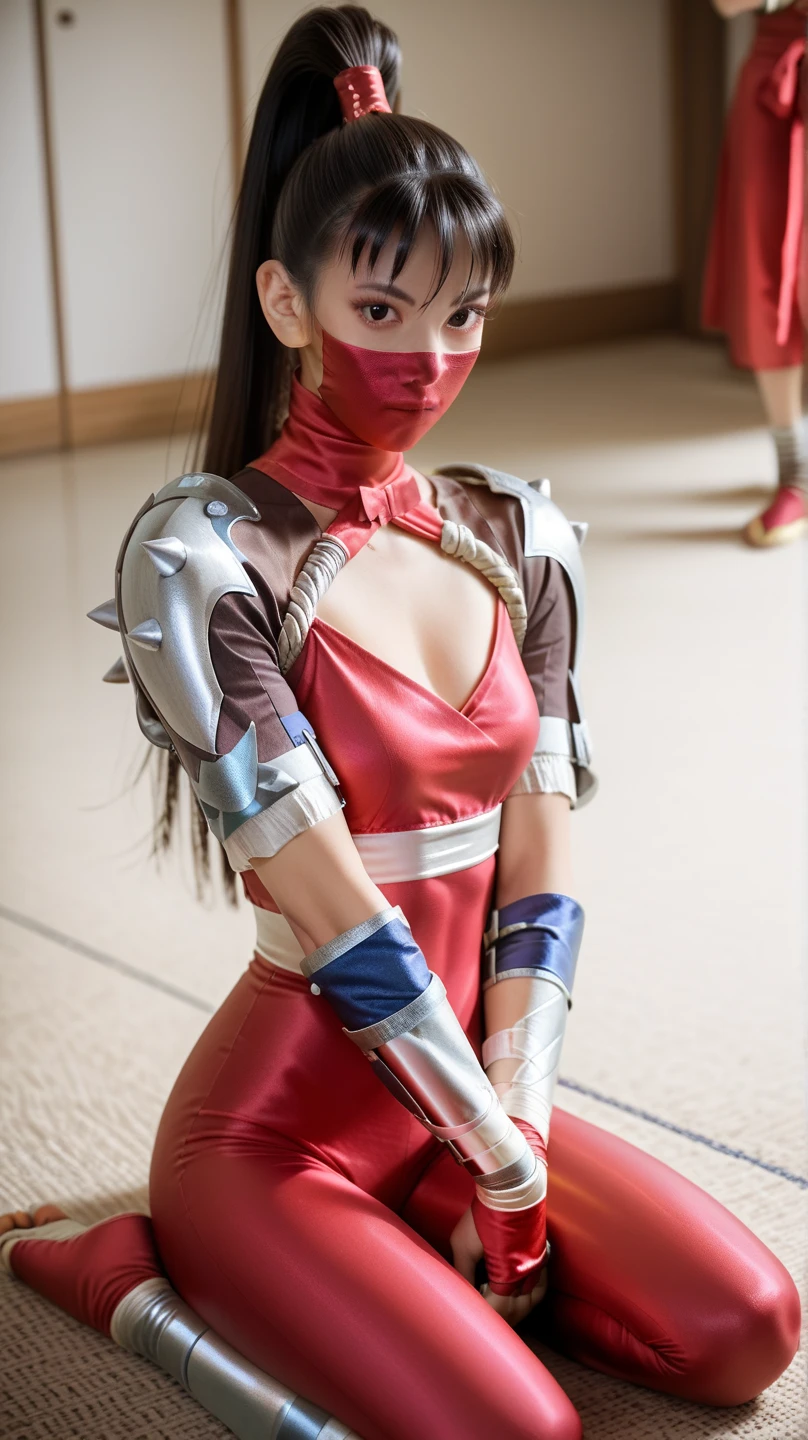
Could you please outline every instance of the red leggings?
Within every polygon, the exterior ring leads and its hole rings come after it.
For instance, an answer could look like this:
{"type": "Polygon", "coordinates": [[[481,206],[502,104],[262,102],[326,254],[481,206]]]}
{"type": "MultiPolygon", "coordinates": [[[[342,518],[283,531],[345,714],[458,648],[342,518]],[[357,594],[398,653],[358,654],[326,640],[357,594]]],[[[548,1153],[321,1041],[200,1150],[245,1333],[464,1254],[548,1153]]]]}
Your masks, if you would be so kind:
{"type": "MultiPolygon", "coordinates": [[[[335,1016],[302,979],[256,960],[205,1031],[176,1084],[158,1133],[151,1178],[153,1222],[161,1257],[176,1288],[215,1330],[256,1364],[349,1424],[366,1440],[411,1440],[418,1435],[456,1440],[578,1440],[581,1425],[570,1401],[528,1346],[447,1262],[449,1234],[472,1197],[468,1177],[375,1080],[365,1058],[343,1036],[335,1016]]],[[[799,1301],[789,1274],[765,1246],[716,1201],[667,1167],[596,1127],[556,1109],[550,1146],[549,1232],[553,1249],[550,1295],[532,1321],[555,1348],[607,1373],[693,1400],[722,1405],[745,1402],[772,1382],[793,1356],[799,1327],[799,1301]]]]}

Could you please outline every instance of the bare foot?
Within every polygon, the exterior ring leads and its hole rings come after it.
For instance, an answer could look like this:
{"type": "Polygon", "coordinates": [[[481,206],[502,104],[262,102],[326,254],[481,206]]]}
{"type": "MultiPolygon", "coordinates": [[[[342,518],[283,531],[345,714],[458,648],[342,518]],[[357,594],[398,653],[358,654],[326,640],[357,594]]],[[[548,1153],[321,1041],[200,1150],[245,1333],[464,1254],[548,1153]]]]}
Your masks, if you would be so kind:
{"type": "Polygon", "coordinates": [[[67,1218],[64,1212],[58,1207],[54,1205],[42,1205],[32,1212],[20,1211],[10,1212],[0,1215],[0,1236],[14,1229],[26,1229],[48,1224],[54,1221],[67,1218]]]}

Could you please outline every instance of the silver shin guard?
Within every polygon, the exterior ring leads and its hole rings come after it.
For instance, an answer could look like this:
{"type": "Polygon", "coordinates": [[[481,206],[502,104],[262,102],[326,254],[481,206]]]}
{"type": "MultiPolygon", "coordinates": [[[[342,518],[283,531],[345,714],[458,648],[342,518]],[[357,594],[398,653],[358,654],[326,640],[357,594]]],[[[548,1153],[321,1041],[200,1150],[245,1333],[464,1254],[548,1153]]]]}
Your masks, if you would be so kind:
{"type": "Polygon", "coordinates": [[[111,1338],[123,1348],[152,1361],[182,1385],[210,1414],[223,1423],[240,1440],[360,1440],[347,1427],[255,1367],[209,1329],[163,1278],[153,1278],[137,1286],[116,1306],[111,1325],[111,1338]]]}
{"type": "Polygon", "coordinates": [[[382,1082],[439,1139],[449,1145],[456,1157],[474,1177],[487,1202],[498,1208],[512,1208],[516,1194],[519,1208],[528,1203],[537,1163],[520,1131],[506,1115],[448,1001],[443,983],[434,974],[427,990],[410,1005],[376,1025],[346,1033],[367,1054],[382,1082]]]}

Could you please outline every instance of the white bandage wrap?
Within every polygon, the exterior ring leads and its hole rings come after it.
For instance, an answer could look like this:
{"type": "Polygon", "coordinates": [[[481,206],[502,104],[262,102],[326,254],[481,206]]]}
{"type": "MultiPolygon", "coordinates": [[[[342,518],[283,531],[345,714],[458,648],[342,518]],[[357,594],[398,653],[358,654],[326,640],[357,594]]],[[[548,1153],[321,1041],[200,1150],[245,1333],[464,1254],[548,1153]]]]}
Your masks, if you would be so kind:
{"type": "Polygon", "coordinates": [[[479,1201],[489,1209],[510,1212],[528,1209],[541,1202],[546,1198],[547,1186],[547,1167],[536,1157],[534,1167],[530,1176],[525,1180],[502,1190],[492,1191],[486,1189],[478,1183],[476,1187],[476,1193],[479,1201]]]}
{"type": "Polygon", "coordinates": [[[482,1053],[483,1065],[504,1110],[513,1119],[521,1119],[533,1126],[546,1143],[549,1135],[551,1113],[568,1011],[568,997],[560,985],[553,980],[536,977],[530,980],[529,1011],[512,1027],[496,1031],[484,1041],[482,1053]]]}
{"type": "Polygon", "coordinates": [[[527,794],[560,793],[566,795],[574,807],[577,799],[577,788],[574,765],[567,756],[551,753],[537,752],[531,758],[526,767],[509,792],[510,796],[527,794]]]}
{"type": "Polygon", "coordinates": [[[296,788],[280,798],[268,808],[244,821],[223,844],[232,868],[238,872],[251,868],[251,859],[270,859],[292,839],[341,810],[341,803],[333,786],[319,768],[307,748],[299,745],[291,754],[291,762],[284,756],[276,763],[292,771],[292,762],[303,771],[303,766],[297,766],[298,759],[303,761],[306,768],[296,788]]]}

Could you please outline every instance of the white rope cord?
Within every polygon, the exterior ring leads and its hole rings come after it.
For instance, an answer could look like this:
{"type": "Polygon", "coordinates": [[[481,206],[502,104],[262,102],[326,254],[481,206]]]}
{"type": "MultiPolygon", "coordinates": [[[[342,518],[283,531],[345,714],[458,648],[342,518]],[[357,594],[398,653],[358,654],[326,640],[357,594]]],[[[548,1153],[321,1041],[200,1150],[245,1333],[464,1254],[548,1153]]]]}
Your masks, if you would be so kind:
{"type": "Polygon", "coordinates": [[[342,543],[330,537],[325,536],[316,543],[300,571],[290,592],[289,605],[283,621],[278,643],[280,671],[286,674],[302,651],[319,601],[326,592],[348,559],[348,554],[342,543]]]}
{"type": "MultiPolygon", "coordinates": [[[[282,675],[287,673],[302,651],[319,601],[331,585],[348,558],[346,548],[334,537],[324,536],[315,545],[300,571],[290,592],[289,603],[279,637],[279,664],[282,675]]],[[[441,536],[441,549],[450,556],[459,558],[478,570],[497,590],[506,605],[518,647],[521,651],[525,636],[527,623],[526,603],[516,573],[506,560],[476,536],[467,526],[444,520],[441,536]]]]}
{"type": "Polygon", "coordinates": [[[521,653],[527,626],[527,610],[524,596],[515,571],[505,559],[484,542],[475,536],[467,526],[446,520],[443,524],[441,539],[441,549],[447,554],[458,557],[478,570],[497,589],[507,608],[517,645],[521,653]]]}

